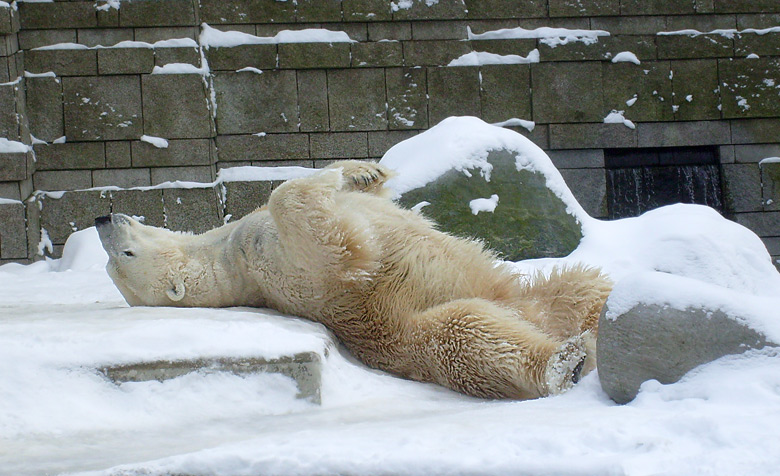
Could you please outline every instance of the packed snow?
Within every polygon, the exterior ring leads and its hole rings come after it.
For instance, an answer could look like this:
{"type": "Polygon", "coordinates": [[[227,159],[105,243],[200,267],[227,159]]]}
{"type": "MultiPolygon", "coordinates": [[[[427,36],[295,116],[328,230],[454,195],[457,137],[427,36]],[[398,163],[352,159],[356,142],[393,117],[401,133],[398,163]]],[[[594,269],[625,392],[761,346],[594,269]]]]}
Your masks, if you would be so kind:
{"type": "MultiPolygon", "coordinates": [[[[622,124],[631,129],[635,129],[636,127],[634,123],[630,120],[626,119],[624,115],[625,111],[621,110],[612,110],[603,120],[604,123],[613,124],[622,124]]],[[[628,100],[626,104],[630,106],[634,103],[628,104],[628,100]]]]}
{"type": "Polygon", "coordinates": [[[148,143],[154,146],[154,147],[163,149],[168,148],[169,142],[164,138],[146,135],[142,135],[140,138],[140,141],[148,143]]]}
{"type": "Polygon", "coordinates": [[[630,62],[637,65],[641,64],[640,60],[637,57],[634,53],[628,51],[620,52],[613,57],[611,61],[612,63],[625,62],[630,62]]]}
{"type": "MultiPolygon", "coordinates": [[[[103,269],[107,259],[93,227],[70,235],[62,259],[0,266],[0,456],[0,474],[78,474],[101,475],[353,474],[694,475],[776,474],[780,442],[780,351],[771,348],[719,359],[695,370],[673,385],[647,381],[634,401],[622,407],[607,399],[594,372],[566,394],[527,402],[485,401],[459,395],[434,385],[411,382],[365,368],[338,346],[324,327],[264,309],[189,309],[128,307],[103,269]],[[218,372],[197,372],[169,380],[113,384],[98,371],[101,367],[143,360],[193,358],[201,356],[276,356],[306,349],[323,356],[322,406],[295,398],[295,383],[276,374],[240,376],[218,372]]],[[[570,257],[522,261],[513,265],[521,272],[547,271],[556,264],[579,262],[600,266],[615,280],[627,306],[632,298],[650,299],[661,288],[674,305],[701,305],[686,295],[706,296],[710,305],[736,313],[775,340],[780,336],[780,278],[760,240],[753,233],[704,206],[677,205],[654,210],[639,217],[607,222],[590,218],[581,209],[547,156],[524,136],[471,118],[453,118],[392,148],[382,162],[399,172],[393,188],[398,192],[425,185],[448,170],[456,169],[478,181],[491,179],[487,151],[503,147],[517,153],[517,167],[540,171],[582,224],[585,237],[570,257]],[[651,283],[639,290],[633,282],[651,283]]],[[[278,177],[291,178],[312,173],[309,169],[287,168],[278,177]]],[[[226,174],[248,180],[256,170],[235,168],[226,174]]]]}
{"type": "Polygon", "coordinates": [[[448,66],[452,67],[457,66],[474,66],[504,64],[522,64],[539,63],[540,59],[540,55],[538,49],[534,49],[525,57],[518,55],[502,55],[486,52],[474,51],[465,54],[451,61],[448,66]]]}
{"type": "Polygon", "coordinates": [[[541,27],[531,30],[525,29],[521,27],[501,29],[477,34],[473,33],[469,25],[467,26],[468,40],[518,39],[537,39],[542,43],[554,48],[558,46],[576,42],[581,42],[588,45],[597,43],[599,37],[611,36],[609,32],[602,30],[568,29],[564,28],[541,27]]]}

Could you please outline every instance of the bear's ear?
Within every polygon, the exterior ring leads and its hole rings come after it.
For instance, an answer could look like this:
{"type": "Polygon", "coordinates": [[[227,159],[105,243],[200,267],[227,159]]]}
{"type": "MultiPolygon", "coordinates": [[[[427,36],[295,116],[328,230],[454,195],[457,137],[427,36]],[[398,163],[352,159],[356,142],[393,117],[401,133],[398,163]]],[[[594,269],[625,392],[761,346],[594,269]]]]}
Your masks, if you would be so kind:
{"type": "Polygon", "coordinates": [[[166,291],[167,296],[173,301],[177,302],[183,299],[185,295],[185,287],[182,279],[178,277],[171,279],[170,287],[166,291]]]}

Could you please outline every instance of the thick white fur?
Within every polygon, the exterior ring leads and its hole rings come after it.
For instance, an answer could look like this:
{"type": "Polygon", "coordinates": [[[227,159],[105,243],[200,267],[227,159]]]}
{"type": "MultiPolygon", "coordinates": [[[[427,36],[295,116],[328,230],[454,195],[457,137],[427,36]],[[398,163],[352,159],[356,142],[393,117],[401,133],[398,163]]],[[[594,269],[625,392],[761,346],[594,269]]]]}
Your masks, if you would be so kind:
{"type": "Polygon", "coordinates": [[[114,215],[110,224],[98,228],[109,255],[108,273],[131,305],[213,306],[245,306],[268,307],[323,323],[335,333],[351,351],[367,365],[417,380],[434,382],[473,396],[524,399],[559,393],[595,366],[595,335],[598,316],[612,284],[596,270],[578,266],[523,280],[511,272],[479,243],[437,231],[431,222],[383,197],[382,185],[391,172],[376,164],[343,160],[310,177],[292,180],[277,187],[266,206],[233,223],[200,235],[181,234],[143,225],[123,215],[114,215]]]}

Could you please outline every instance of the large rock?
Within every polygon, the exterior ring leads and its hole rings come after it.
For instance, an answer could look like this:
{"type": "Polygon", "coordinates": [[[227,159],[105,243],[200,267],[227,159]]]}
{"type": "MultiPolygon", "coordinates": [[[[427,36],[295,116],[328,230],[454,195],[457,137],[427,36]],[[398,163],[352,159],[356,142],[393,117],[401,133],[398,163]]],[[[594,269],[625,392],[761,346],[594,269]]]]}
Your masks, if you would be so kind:
{"type": "Polygon", "coordinates": [[[728,289],[700,283],[691,279],[657,273],[652,273],[628,278],[618,284],[608,300],[599,320],[599,335],[597,347],[599,377],[604,391],[617,403],[627,403],[636,397],[643,382],[654,379],[663,384],[673,384],[692,369],[726,355],[742,353],[749,349],[761,348],[769,345],[776,346],[780,340],[768,336],[762,329],[775,329],[780,326],[766,326],[766,321],[777,320],[776,309],[766,297],[747,295],[740,296],[728,289]],[[727,299],[712,299],[720,290],[727,299]],[[734,310],[735,305],[744,305],[744,309],[734,310]],[[683,301],[678,298],[680,294],[687,294],[683,301]]]}
{"type": "Polygon", "coordinates": [[[451,117],[423,133],[399,143],[387,152],[381,162],[399,174],[387,183],[403,206],[420,209],[422,214],[435,220],[442,230],[458,235],[482,239],[491,248],[498,251],[504,259],[515,261],[532,258],[566,256],[577,247],[582,237],[582,223],[590,218],[572,195],[560,174],[545,153],[529,140],[516,132],[487,124],[473,117],[451,117]]]}

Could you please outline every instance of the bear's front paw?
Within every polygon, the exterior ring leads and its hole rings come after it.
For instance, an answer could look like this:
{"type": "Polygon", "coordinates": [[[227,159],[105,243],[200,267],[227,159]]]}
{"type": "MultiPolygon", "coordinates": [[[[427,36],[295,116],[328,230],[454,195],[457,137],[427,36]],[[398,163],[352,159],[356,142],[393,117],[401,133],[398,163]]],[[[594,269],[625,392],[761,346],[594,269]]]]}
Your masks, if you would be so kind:
{"type": "Polygon", "coordinates": [[[327,168],[336,168],[341,169],[344,180],[343,190],[352,191],[359,191],[375,193],[380,192],[385,182],[392,176],[392,172],[385,167],[377,163],[349,160],[347,161],[340,161],[332,164],[327,168]]]}
{"type": "Polygon", "coordinates": [[[574,384],[578,383],[583,375],[583,370],[587,362],[586,344],[583,336],[576,336],[566,341],[551,358],[548,362],[544,375],[546,383],[548,395],[555,395],[563,393],[571,388],[574,384]]]}

